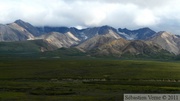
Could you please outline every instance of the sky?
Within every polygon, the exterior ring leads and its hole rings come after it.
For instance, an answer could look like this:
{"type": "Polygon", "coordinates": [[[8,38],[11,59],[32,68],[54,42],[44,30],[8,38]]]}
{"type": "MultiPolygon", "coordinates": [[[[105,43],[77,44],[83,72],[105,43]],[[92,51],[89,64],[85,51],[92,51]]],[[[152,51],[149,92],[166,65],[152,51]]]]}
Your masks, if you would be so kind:
{"type": "Polygon", "coordinates": [[[0,23],[5,24],[13,22],[18,19],[28,22],[35,26],[60,26],[75,27],[81,29],[81,28],[92,27],[107,25],[111,26],[115,28],[127,28],[132,30],[144,27],[148,27],[156,31],[166,31],[170,32],[174,34],[180,34],[180,0],[0,0],[0,23]]]}

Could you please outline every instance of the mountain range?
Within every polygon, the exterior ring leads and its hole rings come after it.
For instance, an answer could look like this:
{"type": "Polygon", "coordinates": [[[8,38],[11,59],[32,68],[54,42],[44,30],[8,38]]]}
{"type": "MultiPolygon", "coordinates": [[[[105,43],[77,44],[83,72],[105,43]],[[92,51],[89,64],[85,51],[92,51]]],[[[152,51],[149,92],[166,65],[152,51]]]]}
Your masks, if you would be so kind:
{"type": "Polygon", "coordinates": [[[43,52],[48,51],[52,51],[56,50],[60,48],[71,48],[76,49],[87,54],[95,56],[112,56],[119,57],[128,55],[132,55],[134,56],[139,55],[143,55],[150,56],[159,54],[163,55],[171,54],[176,55],[180,55],[180,36],[164,31],[156,32],[151,29],[147,27],[134,30],[130,30],[125,28],[124,29],[120,28],[117,29],[107,25],[98,27],[91,27],[83,29],[78,29],[74,27],[52,27],[48,26],[38,27],[34,26],[27,22],[20,20],[16,20],[15,22],[7,24],[0,24],[0,52],[15,51],[19,51],[21,52],[30,50],[33,51],[43,52]]]}

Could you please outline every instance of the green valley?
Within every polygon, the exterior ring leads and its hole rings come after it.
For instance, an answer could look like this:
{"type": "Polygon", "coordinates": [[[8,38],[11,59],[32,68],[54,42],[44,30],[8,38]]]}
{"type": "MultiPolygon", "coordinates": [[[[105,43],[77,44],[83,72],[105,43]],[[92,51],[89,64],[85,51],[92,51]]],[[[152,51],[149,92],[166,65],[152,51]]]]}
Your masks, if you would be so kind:
{"type": "Polygon", "coordinates": [[[81,60],[77,59],[29,59],[1,60],[0,65],[0,99],[3,101],[42,101],[40,100],[49,101],[68,101],[113,101],[117,100],[119,101],[123,101],[123,94],[126,93],[180,93],[180,62],[163,62],[157,61],[129,60],[107,59],[91,59],[89,58],[81,60]]]}

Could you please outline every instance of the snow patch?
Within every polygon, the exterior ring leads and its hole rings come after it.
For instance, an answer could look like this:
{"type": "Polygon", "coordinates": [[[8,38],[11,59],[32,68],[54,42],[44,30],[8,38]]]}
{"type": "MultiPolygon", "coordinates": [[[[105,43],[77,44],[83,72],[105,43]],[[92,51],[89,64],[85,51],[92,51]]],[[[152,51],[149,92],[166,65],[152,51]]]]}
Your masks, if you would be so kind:
{"type": "Polygon", "coordinates": [[[86,35],[84,38],[85,40],[89,38],[87,37],[86,35]]]}
{"type": "Polygon", "coordinates": [[[137,38],[137,34],[133,34],[135,35],[131,34],[129,35],[125,33],[119,32],[119,34],[124,36],[127,40],[135,40],[137,38]]]}
{"type": "Polygon", "coordinates": [[[87,37],[84,32],[82,32],[80,33],[81,37],[85,40],[88,39],[88,35],[87,37]]]}

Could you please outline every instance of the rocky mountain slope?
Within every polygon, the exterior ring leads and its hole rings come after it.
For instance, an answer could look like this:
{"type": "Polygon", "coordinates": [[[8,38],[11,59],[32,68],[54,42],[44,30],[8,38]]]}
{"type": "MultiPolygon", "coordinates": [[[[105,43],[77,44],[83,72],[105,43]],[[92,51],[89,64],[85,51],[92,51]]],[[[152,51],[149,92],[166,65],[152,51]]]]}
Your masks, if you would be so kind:
{"type": "Polygon", "coordinates": [[[0,25],[0,41],[10,42],[13,41],[17,41],[30,40],[34,39],[34,36],[32,34],[22,27],[18,25],[18,24],[14,22],[15,23],[11,23],[6,25],[0,25]]]}
{"type": "Polygon", "coordinates": [[[173,33],[164,32],[166,31],[163,31],[156,33],[154,36],[149,39],[149,40],[154,42],[159,45],[164,49],[168,51],[177,55],[178,54],[180,54],[180,37],[177,36],[172,34],[173,33]]]}
{"type": "Polygon", "coordinates": [[[41,35],[41,32],[37,30],[37,28],[28,23],[21,20],[17,20],[13,23],[15,23],[30,33],[34,36],[36,37],[41,35]]]}
{"type": "Polygon", "coordinates": [[[114,33],[112,30],[108,30],[110,31],[106,33],[107,34],[101,35],[98,34],[91,38],[81,44],[77,46],[78,49],[85,52],[90,50],[95,49],[102,45],[111,41],[114,40],[121,38],[118,34],[114,33]]]}
{"type": "Polygon", "coordinates": [[[101,39],[101,42],[93,41],[91,41],[95,39],[93,38],[83,43],[78,46],[77,47],[77,48],[93,55],[102,56],[112,56],[121,57],[123,55],[153,55],[162,54],[166,54],[169,52],[167,51],[166,51],[159,45],[150,41],[146,41],[138,40],[132,41],[126,40],[122,38],[117,39],[113,39],[108,37],[104,38],[103,34],[102,36],[98,36],[98,38],[102,38],[101,39]],[[106,39],[106,41],[102,40],[102,39],[106,39]]]}
{"type": "Polygon", "coordinates": [[[50,44],[58,48],[62,48],[63,47],[68,48],[74,45],[75,45],[79,44],[80,40],[74,36],[71,32],[68,32],[64,34],[57,32],[50,32],[52,33],[48,33],[43,35],[39,37],[40,39],[45,40],[50,44]]]}

